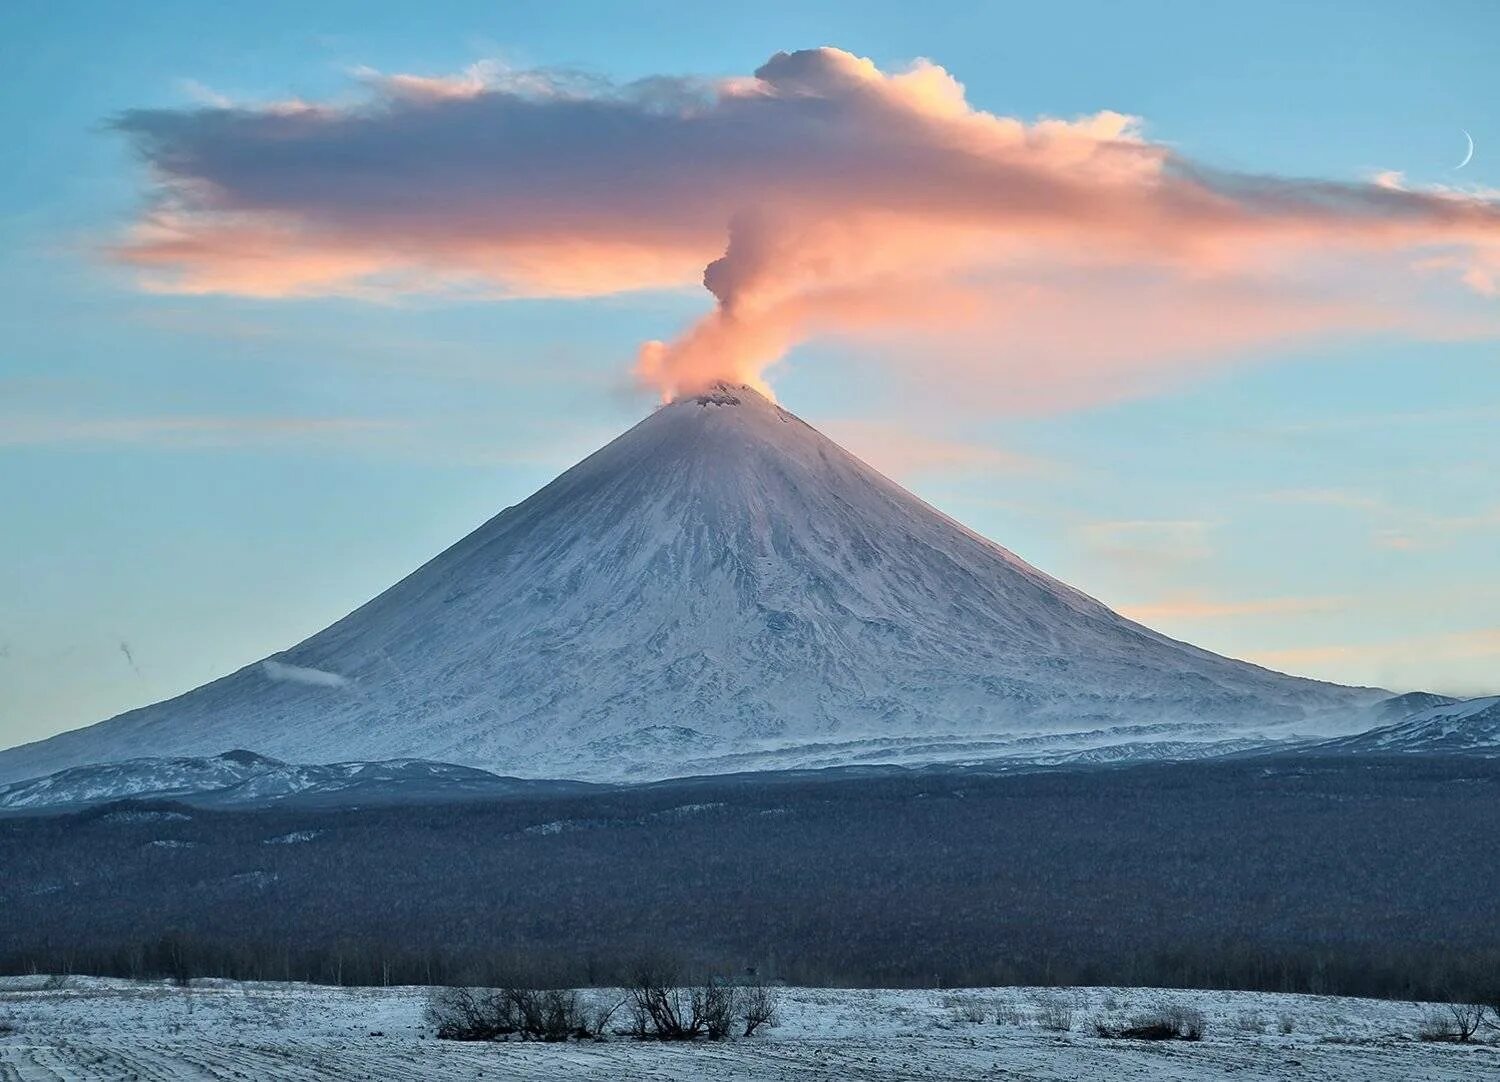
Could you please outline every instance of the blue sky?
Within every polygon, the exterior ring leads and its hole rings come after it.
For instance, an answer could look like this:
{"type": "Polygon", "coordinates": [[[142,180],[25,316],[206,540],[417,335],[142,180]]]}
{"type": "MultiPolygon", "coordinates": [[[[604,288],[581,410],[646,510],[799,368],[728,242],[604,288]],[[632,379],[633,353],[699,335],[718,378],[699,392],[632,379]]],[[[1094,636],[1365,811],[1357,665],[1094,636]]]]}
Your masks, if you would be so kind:
{"type": "MultiPolygon", "coordinates": [[[[690,4],[407,5],[309,3],[244,5],[18,3],[1,13],[0,121],[14,149],[0,175],[0,745],[33,739],[177,693],[286,646],[336,619],[644,414],[653,399],[627,379],[637,344],[674,334],[708,307],[701,289],[650,290],[589,298],[264,299],[151,293],[104,253],[142,210],[151,180],[110,120],[126,109],[191,109],[209,92],[240,101],[344,99],[356,68],[439,76],[494,57],[515,68],[570,68],[626,81],[655,74],[746,75],[777,51],[835,44],[892,71],[926,56],[963,82],[972,107],[1022,119],[1116,111],[1143,117],[1146,135],[1205,164],[1244,173],[1357,181],[1393,169],[1413,183],[1500,187],[1500,128],[1491,85],[1500,11],[1490,4],[1150,5],[766,5],[732,11],[690,4]],[[1478,148],[1462,175],[1463,128],[1478,148]]],[[[1493,336],[1370,335],[1265,345],[1120,397],[1023,411],[965,407],[961,387],[911,400],[848,340],[798,344],[772,378],[780,399],[953,515],[1043,568],[1165,631],[1223,652],[1334,680],[1474,693],[1500,690],[1500,364],[1493,336]]]]}

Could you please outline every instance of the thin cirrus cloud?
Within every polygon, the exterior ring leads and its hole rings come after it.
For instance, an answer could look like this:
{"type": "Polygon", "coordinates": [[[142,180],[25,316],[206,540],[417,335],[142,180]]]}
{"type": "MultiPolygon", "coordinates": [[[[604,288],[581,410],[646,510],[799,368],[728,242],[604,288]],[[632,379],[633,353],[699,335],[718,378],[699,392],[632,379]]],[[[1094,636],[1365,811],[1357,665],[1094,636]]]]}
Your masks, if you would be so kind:
{"type": "Polygon", "coordinates": [[[1206,560],[1214,554],[1211,536],[1218,523],[1206,520],[1187,519],[1179,520],[1143,519],[1139,520],[1103,520],[1084,523],[1075,530],[1088,550],[1095,556],[1117,560],[1126,564],[1167,565],[1206,560]]]}
{"type": "Polygon", "coordinates": [[[11,416],[0,419],[0,447],[131,444],[167,449],[269,445],[276,446],[299,442],[346,442],[366,435],[389,432],[391,422],[362,418],[196,415],[105,418],[42,416],[11,416]]]}
{"type": "Polygon", "coordinates": [[[1341,643],[1249,652],[1248,660],[1286,671],[1318,671],[1326,677],[1354,682],[1362,681],[1395,688],[1425,688],[1462,696],[1500,694],[1500,682],[1492,678],[1475,679],[1475,672],[1485,671],[1475,664],[1500,659],[1500,626],[1353,643],[1341,643]]]}
{"type": "Polygon", "coordinates": [[[847,418],[825,421],[819,426],[843,446],[884,473],[897,478],[910,478],[933,473],[952,475],[965,473],[1043,475],[1061,471],[1064,467],[1053,461],[976,442],[924,435],[903,425],[860,419],[847,418]]]}
{"type": "Polygon", "coordinates": [[[1395,505],[1384,499],[1367,493],[1342,489],[1314,489],[1277,490],[1266,494],[1266,498],[1275,502],[1331,508],[1361,514],[1371,521],[1371,543],[1378,548],[1402,552],[1441,548],[1473,536],[1485,536],[1500,528],[1500,505],[1481,506],[1460,514],[1439,514],[1413,507],[1395,505]]]}
{"type": "Polygon", "coordinates": [[[962,387],[964,399],[1041,410],[1119,396],[1264,343],[1387,330],[1434,338],[1496,335],[1493,309],[1461,298],[1493,293],[1500,262],[1500,205],[1486,193],[1410,189],[1396,183],[1297,180],[1213,170],[1145,137],[1138,119],[1107,110],[1074,120],[1021,120],[975,109],[951,74],[924,59],[897,73],[835,48],[776,54],[752,75],[714,79],[657,76],[622,86],[577,76],[479,65],[448,79],[363,72],[364,96],[352,103],[285,102],[128,111],[115,121],[151,167],[151,206],[112,251],[156,290],[279,297],[335,294],[380,297],[435,291],[501,296],[580,297],[704,284],[714,306],[675,338],[641,345],[634,372],[667,397],[724,377],[765,386],[767,370],[797,343],[819,336],[866,342],[870,358],[911,381],[962,387]]]}
{"type": "Polygon", "coordinates": [[[1132,619],[1148,624],[1156,621],[1220,619],[1335,611],[1347,605],[1347,599],[1338,597],[1281,597],[1234,601],[1216,599],[1199,594],[1184,594],[1153,602],[1120,606],[1119,611],[1132,619]]]}

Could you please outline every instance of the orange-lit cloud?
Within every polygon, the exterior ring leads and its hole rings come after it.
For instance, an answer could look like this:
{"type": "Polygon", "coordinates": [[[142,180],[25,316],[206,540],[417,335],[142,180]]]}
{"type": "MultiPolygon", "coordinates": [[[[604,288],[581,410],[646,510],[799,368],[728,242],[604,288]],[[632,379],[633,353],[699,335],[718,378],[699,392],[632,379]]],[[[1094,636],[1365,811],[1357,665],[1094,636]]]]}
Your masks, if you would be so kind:
{"type": "Polygon", "coordinates": [[[158,290],[280,296],[339,294],[376,297],[435,291],[502,296],[585,296],[704,283],[716,306],[673,340],[645,343],[635,363],[638,377],[669,396],[723,377],[764,385],[766,370],[799,341],[825,335],[879,343],[870,354],[921,380],[965,383],[968,397],[1043,409],[1116,395],[1264,343],[1377,330],[1450,337],[1497,333],[1492,310],[1454,308],[1454,292],[1492,293],[1500,260],[1500,207],[1491,194],[1412,190],[1392,175],[1361,183],[1291,180],[1210,170],[1143,136],[1138,120],[1109,110],[1073,120],[1023,121],[974,109],[953,76],[926,60],[893,74],[847,52],[828,48],[776,55],[751,76],[709,80],[658,77],[619,87],[570,75],[478,65],[449,78],[361,73],[368,96],[355,105],[282,104],[131,111],[117,121],[153,169],[155,203],[115,252],[158,290]]]}

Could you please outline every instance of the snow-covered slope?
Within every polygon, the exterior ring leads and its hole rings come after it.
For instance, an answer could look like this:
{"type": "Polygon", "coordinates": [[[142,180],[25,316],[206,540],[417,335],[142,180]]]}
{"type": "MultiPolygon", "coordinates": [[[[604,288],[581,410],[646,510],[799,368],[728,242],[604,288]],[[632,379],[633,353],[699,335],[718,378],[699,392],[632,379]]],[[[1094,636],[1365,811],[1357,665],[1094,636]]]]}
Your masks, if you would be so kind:
{"type": "Polygon", "coordinates": [[[49,775],[0,785],[0,809],[13,810],[99,802],[147,795],[164,797],[223,789],[238,785],[254,775],[286,765],[241,749],[210,757],[171,757],[140,759],[71,768],[49,775]]]}
{"type": "Polygon", "coordinates": [[[287,652],[170,700],[0,755],[0,779],[27,777],[84,763],[163,755],[204,755],[237,746],[296,762],[421,757],[527,776],[634,779],[799,764],[805,759],[912,762],[983,758],[985,742],[1018,734],[1149,727],[1155,740],[1176,725],[1210,740],[1257,731],[1348,732],[1359,709],[1384,694],[1294,678],[1182,644],[1128,620],[944,516],[750,388],[724,387],[664,407],[522,503],[505,511],[365,606],[287,652]]]}
{"type": "Polygon", "coordinates": [[[209,757],[157,757],[69,768],[51,775],[0,785],[0,811],[24,811],[88,805],[130,798],[176,798],[203,805],[238,806],[277,802],[294,798],[304,801],[321,800],[450,799],[473,795],[496,796],[534,788],[538,783],[500,777],[485,771],[451,764],[409,759],[305,765],[290,764],[240,749],[209,757]]]}
{"type": "Polygon", "coordinates": [[[1455,697],[1428,692],[1416,691],[1394,696],[1374,704],[1370,712],[1371,719],[1381,725],[1403,721],[1422,711],[1454,704],[1461,701],[1455,697]]]}
{"type": "Polygon", "coordinates": [[[1453,753],[1500,755],[1500,695],[1460,701],[1443,702],[1412,714],[1399,722],[1354,735],[1319,743],[1311,749],[1318,752],[1453,753]]]}

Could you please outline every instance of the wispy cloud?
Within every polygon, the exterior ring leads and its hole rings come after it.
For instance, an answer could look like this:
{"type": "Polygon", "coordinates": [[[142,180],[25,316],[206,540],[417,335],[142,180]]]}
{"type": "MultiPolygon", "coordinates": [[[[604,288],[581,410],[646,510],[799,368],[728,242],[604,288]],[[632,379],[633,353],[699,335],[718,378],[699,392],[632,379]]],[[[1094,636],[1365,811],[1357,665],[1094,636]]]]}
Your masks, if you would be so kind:
{"type": "Polygon", "coordinates": [[[0,416],[0,447],[131,444],[170,449],[284,445],[315,441],[339,441],[385,433],[399,426],[396,422],[356,418],[239,416],[161,416],[98,418],[25,415],[21,416],[0,416]]]}
{"type": "Polygon", "coordinates": [[[1382,510],[1388,506],[1383,499],[1359,491],[1331,488],[1304,488],[1280,490],[1267,493],[1265,498],[1274,502],[1342,508],[1364,511],[1382,510]]]}
{"type": "Polygon", "coordinates": [[[1335,508],[1359,513],[1370,523],[1370,541],[1375,547],[1395,551],[1411,552],[1445,547],[1468,535],[1487,532],[1500,533],[1500,505],[1485,507],[1465,514],[1442,514],[1394,503],[1385,498],[1359,491],[1340,489],[1289,489],[1266,493],[1264,498],[1278,502],[1335,508]]]}
{"type": "Polygon", "coordinates": [[[1341,597],[1281,597],[1239,600],[1216,599],[1200,594],[1182,594],[1151,602],[1119,606],[1119,611],[1137,621],[1149,624],[1160,621],[1216,619],[1299,614],[1335,611],[1347,605],[1349,599],[1341,597]]]}
{"type": "Polygon", "coordinates": [[[1085,523],[1075,529],[1086,547],[1093,555],[1134,566],[1159,567],[1209,559],[1214,553],[1211,536],[1218,523],[1196,519],[1162,520],[1137,520],[1104,520],[1085,523]]]}
{"type": "Polygon", "coordinates": [[[1388,429],[1399,426],[1447,426],[1500,420],[1500,404],[1479,404],[1473,406],[1349,413],[1295,421],[1273,421],[1260,426],[1259,431],[1277,434],[1296,435],[1345,432],[1351,430],[1388,429]]]}
{"type": "Polygon", "coordinates": [[[635,371],[666,394],[721,376],[755,381],[796,342],[822,335],[861,339],[905,377],[1018,411],[1112,397],[1267,343],[1377,331],[1452,338],[1500,333],[1492,308],[1452,307],[1453,296],[1489,292],[1500,251],[1500,206],[1481,193],[1412,189],[1403,184],[1289,179],[1212,170],[1147,137],[1139,119],[1108,110],[1069,120],[1021,120],[976,109],[951,74],[925,59],[896,72],[833,47],[776,54],[751,75],[715,79],[657,76],[621,86],[572,74],[481,64],[449,77],[359,72],[359,100],[225,104],[211,97],[196,110],[130,110],[115,122],[152,168],[153,204],[113,254],[139,269],[150,288],[188,293],[387,296],[426,291],[504,296],[594,296],[628,290],[707,286],[715,307],[675,339],[642,346],[635,371]]]}
{"type": "Polygon", "coordinates": [[[272,682],[292,683],[333,688],[342,688],[350,685],[351,681],[343,675],[311,667],[305,667],[277,661],[273,659],[267,659],[260,664],[263,672],[272,682]]]}
{"type": "Polygon", "coordinates": [[[819,423],[821,429],[851,451],[883,472],[898,479],[937,473],[948,474],[974,473],[1039,475],[1058,472],[1063,467],[1053,461],[1008,450],[982,442],[929,436],[892,423],[861,419],[836,419],[819,423]]]}
{"type": "Polygon", "coordinates": [[[1418,512],[1393,513],[1389,517],[1400,524],[1377,527],[1372,532],[1372,541],[1377,547],[1397,551],[1415,551],[1444,548],[1474,534],[1500,534],[1500,505],[1469,514],[1455,515],[1442,515],[1418,512]]]}
{"type": "Polygon", "coordinates": [[[1336,643],[1248,652],[1248,659],[1276,669],[1300,673],[1315,672],[1334,678],[1378,683],[1395,688],[1421,686],[1468,695],[1500,693],[1500,668],[1490,663],[1500,660],[1500,626],[1459,631],[1409,636],[1366,642],[1336,643]],[[1443,672],[1465,673],[1443,680],[1443,672]],[[1482,671],[1490,675],[1480,680],[1474,674],[1482,671]]]}

